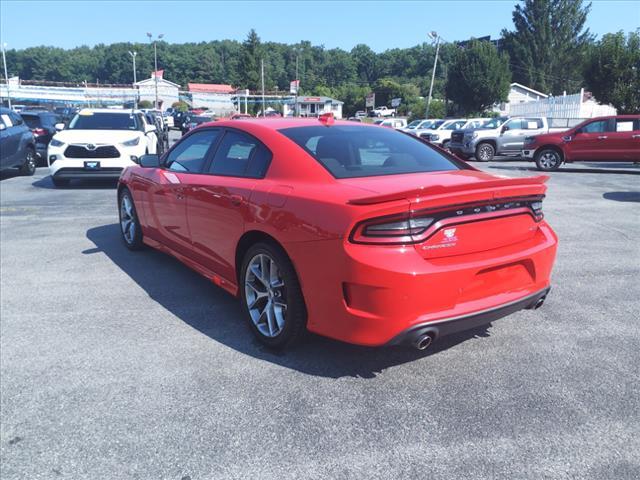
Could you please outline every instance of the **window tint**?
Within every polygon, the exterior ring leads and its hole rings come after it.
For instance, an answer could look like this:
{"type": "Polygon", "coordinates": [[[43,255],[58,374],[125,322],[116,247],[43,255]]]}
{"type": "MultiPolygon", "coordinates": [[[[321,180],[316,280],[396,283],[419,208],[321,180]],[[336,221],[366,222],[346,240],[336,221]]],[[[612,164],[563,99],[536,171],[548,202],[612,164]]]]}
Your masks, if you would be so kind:
{"type": "Polygon", "coordinates": [[[31,129],[37,128],[41,126],[41,119],[39,116],[35,115],[24,115],[23,118],[28,127],[31,129]]]}
{"type": "Polygon", "coordinates": [[[217,150],[210,168],[209,173],[217,175],[259,178],[264,177],[271,158],[271,153],[257,140],[252,137],[242,133],[234,131],[227,131],[224,136],[217,150]]]}
{"type": "Polygon", "coordinates": [[[183,172],[200,173],[203,169],[208,151],[215,142],[221,132],[217,130],[205,130],[194,133],[177,144],[169,153],[165,161],[165,165],[169,170],[183,172]]]}
{"type": "Polygon", "coordinates": [[[335,126],[327,128],[323,126],[297,127],[278,130],[305,150],[315,158],[337,178],[344,178],[438,171],[458,170],[464,168],[416,138],[390,129],[359,126],[335,126]]]}
{"type": "Polygon", "coordinates": [[[582,127],[580,130],[581,133],[599,133],[608,131],[608,126],[609,120],[600,120],[598,121],[592,122],[582,127]]]}
{"type": "Polygon", "coordinates": [[[512,119],[505,123],[505,125],[509,130],[522,129],[522,120],[520,119],[512,119]]]}
{"type": "Polygon", "coordinates": [[[445,127],[442,128],[445,130],[457,130],[462,128],[466,122],[465,120],[461,121],[453,122],[445,127]]]}
{"type": "Polygon", "coordinates": [[[76,115],[70,123],[68,129],[93,130],[143,130],[143,125],[140,125],[141,119],[141,115],[135,115],[124,113],[109,113],[86,111],[76,115]]]}

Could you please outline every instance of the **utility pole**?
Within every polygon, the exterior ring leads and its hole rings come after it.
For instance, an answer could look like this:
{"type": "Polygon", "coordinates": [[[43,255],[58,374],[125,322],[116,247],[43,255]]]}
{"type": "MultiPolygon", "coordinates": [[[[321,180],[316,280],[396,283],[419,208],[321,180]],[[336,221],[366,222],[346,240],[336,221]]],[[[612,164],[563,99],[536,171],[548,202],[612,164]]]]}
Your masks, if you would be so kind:
{"type": "Polygon", "coordinates": [[[429,119],[429,112],[435,76],[439,51],[440,41],[441,40],[437,32],[433,31],[428,34],[430,38],[434,39],[436,42],[436,52],[435,56],[433,69],[427,104],[426,109],[426,113],[425,118],[429,119]]]}
{"type": "Polygon", "coordinates": [[[299,85],[298,62],[298,55],[296,55],[296,67],[295,76],[296,86],[295,95],[294,112],[294,116],[297,117],[299,116],[298,109],[298,97],[299,85]]]}
{"type": "Polygon", "coordinates": [[[133,79],[134,97],[134,101],[136,109],[137,107],[137,98],[138,96],[136,92],[137,88],[136,84],[137,84],[136,62],[137,51],[128,51],[129,55],[132,57],[133,65],[133,79]]]}
{"type": "Polygon", "coordinates": [[[155,69],[154,73],[155,93],[155,102],[154,106],[157,111],[158,109],[158,76],[157,53],[157,41],[163,38],[164,34],[159,34],[155,40],[152,40],[153,36],[151,32],[146,32],[150,42],[153,41],[154,49],[154,63],[155,69]]]}
{"type": "Polygon", "coordinates": [[[261,74],[262,94],[262,113],[263,119],[266,115],[265,106],[265,91],[264,70],[264,61],[265,60],[261,59],[261,74]]]}
{"type": "Polygon", "coordinates": [[[4,71],[7,92],[8,108],[11,109],[12,107],[10,94],[9,87],[9,82],[7,70],[6,57],[5,51],[7,44],[3,42],[2,48],[2,52],[4,71]]]}

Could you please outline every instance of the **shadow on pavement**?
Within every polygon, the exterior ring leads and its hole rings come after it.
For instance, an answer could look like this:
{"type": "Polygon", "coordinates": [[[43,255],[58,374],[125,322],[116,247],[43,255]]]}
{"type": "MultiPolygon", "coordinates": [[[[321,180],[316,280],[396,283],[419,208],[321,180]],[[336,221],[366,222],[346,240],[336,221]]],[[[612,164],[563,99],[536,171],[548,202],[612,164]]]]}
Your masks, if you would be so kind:
{"type": "Polygon", "coordinates": [[[610,200],[622,202],[640,202],[640,192],[623,192],[615,191],[613,192],[607,192],[603,194],[603,198],[610,200]]]}
{"type": "Polygon", "coordinates": [[[47,176],[32,183],[32,186],[39,188],[50,189],[58,189],[63,190],[67,189],[71,190],[114,189],[117,187],[117,180],[72,180],[67,186],[57,187],[52,182],[51,176],[47,176]]]}
{"type": "Polygon", "coordinates": [[[491,169],[530,171],[541,174],[554,173],[584,173],[613,174],[617,174],[640,175],[640,169],[636,168],[631,164],[619,164],[617,163],[612,165],[607,165],[607,167],[602,167],[596,168],[592,167],[580,168],[574,168],[562,166],[559,169],[552,172],[543,172],[534,167],[524,166],[517,166],[495,165],[490,166],[491,169]],[[619,168],[625,168],[625,166],[629,168],[622,170],[619,168]]]}
{"type": "Polygon", "coordinates": [[[273,351],[262,346],[253,336],[242,316],[237,300],[170,256],[151,249],[132,253],[123,245],[118,224],[108,224],[87,230],[87,237],[97,247],[82,251],[83,254],[103,253],[142,288],[155,301],[183,321],[212,339],[247,355],[310,375],[334,378],[345,377],[373,378],[387,368],[435,354],[470,339],[490,336],[488,329],[490,325],[458,334],[445,337],[423,352],[406,347],[371,348],[351,345],[317,336],[311,335],[300,345],[284,352],[273,351]]]}

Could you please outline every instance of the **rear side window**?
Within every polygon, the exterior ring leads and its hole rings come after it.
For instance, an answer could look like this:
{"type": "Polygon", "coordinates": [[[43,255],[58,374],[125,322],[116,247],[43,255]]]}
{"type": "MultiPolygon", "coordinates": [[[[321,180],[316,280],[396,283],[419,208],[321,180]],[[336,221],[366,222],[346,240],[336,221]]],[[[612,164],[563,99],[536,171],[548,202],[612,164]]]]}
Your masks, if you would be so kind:
{"type": "Polygon", "coordinates": [[[539,129],[543,128],[543,122],[541,118],[525,118],[522,122],[522,128],[525,129],[539,129]]]}
{"type": "Polygon", "coordinates": [[[227,131],[224,136],[217,149],[212,163],[208,172],[215,175],[257,178],[262,178],[266,174],[266,170],[271,160],[271,153],[263,144],[256,139],[248,135],[234,131],[227,131]]]}
{"type": "Polygon", "coordinates": [[[200,173],[203,169],[208,152],[217,139],[221,131],[212,129],[193,133],[175,146],[169,153],[165,161],[165,166],[170,170],[179,172],[200,173]]]}
{"type": "Polygon", "coordinates": [[[347,178],[412,173],[458,170],[464,168],[462,163],[457,163],[416,138],[390,129],[359,126],[336,125],[331,127],[319,126],[297,127],[278,130],[284,135],[306,151],[322,164],[335,178],[347,178]]]}
{"type": "Polygon", "coordinates": [[[616,119],[616,132],[627,132],[639,129],[638,128],[638,124],[640,124],[640,120],[626,119],[616,119]],[[635,122],[635,128],[633,127],[635,122]]]}

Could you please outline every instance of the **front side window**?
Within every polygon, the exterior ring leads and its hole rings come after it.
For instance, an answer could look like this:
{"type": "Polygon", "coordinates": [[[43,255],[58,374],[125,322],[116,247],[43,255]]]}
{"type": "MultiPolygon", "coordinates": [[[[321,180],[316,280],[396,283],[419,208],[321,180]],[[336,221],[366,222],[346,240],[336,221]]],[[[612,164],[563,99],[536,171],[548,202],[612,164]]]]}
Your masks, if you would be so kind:
{"type": "Polygon", "coordinates": [[[133,114],[98,112],[81,112],[76,115],[70,123],[68,129],[83,130],[137,130],[144,129],[144,125],[139,124],[141,120],[137,115],[133,114]]]}
{"type": "Polygon", "coordinates": [[[375,128],[362,126],[336,126],[331,127],[317,126],[295,127],[278,130],[284,135],[306,151],[323,165],[335,178],[348,178],[425,172],[458,170],[465,167],[440,153],[433,148],[416,138],[390,129],[375,128]]]}
{"type": "Polygon", "coordinates": [[[165,161],[165,166],[170,170],[179,172],[198,173],[202,172],[206,160],[207,154],[212,146],[216,141],[220,133],[218,129],[212,129],[193,133],[175,146],[169,153],[165,161]]]}
{"type": "Polygon", "coordinates": [[[271,158],[271,153],[259,141],[252,137],[243,133],[234,131],[227,131],[224,136],[217,150],[210,168],[209,173],[216,175],[256,178],[262,178],[265,174],[271,158]]]}
{"type": "Polygon", "coordinates": [[[600,133],[608,131],[608,127],[609,121],[607,120],[600,120],[593,122],[589,123],[580,128],[580,133],[600,133]]]}

